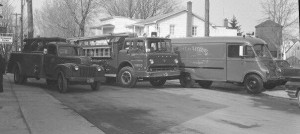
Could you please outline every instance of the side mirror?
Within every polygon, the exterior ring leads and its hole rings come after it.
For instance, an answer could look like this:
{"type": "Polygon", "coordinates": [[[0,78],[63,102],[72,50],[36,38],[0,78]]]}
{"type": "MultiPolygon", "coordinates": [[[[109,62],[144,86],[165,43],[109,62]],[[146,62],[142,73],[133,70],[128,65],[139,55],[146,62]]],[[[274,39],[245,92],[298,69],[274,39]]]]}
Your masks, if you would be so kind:
{"type": "Polygon", "coordinates": [[[43,52],[43,54],[47,54],[47,49],[44,49],[43,52]]]}

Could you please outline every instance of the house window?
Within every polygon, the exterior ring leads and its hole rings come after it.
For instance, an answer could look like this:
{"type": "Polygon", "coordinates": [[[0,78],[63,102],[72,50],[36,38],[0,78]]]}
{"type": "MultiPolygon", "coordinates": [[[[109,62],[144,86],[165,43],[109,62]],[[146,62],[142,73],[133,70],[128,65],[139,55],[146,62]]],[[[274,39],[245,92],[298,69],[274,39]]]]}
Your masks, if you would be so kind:
{"type": "Polygon", "coordinates": [[[170,25],[170,35],[174,35],[174,31],[175,25],[170,25]]]}
{"type": "Polygon", "coordinates": [[[197,26],[193,26],[192,29],[192,36],[197,36],[197,26]]]}

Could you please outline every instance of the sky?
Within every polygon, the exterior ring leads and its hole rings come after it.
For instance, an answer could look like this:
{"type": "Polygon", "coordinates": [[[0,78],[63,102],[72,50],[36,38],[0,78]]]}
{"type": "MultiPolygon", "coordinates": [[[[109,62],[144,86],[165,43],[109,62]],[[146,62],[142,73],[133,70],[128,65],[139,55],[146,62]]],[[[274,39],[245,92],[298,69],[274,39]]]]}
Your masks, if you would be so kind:
{"type": "MultiPolygon", "coordinates": [[[[210,22],[218,26],[223,26],[223,22],[224,18],[228,18],[230,21],[234,15],[241,26],[241,31],[245,33],[250,33],[255,31],[255,26],[262,22],[264,20],[262,20],[264,16],[260,5],[261,0],[210,0],[210,22]]],[[[186,9],[187,1],[191,1],[193,5],[193,13],[203,17],[204,19],[204,10],[205,0],[176,0],[180,5],[183,9],[186,9]]],[[[33,0],[33,10],[36,9],[40,8],[45,0],[33,0]]],[[[20,4],[17,2],[15,2],[17,12],[20,12],[20,4]]],[[[21,1],[19,0],[13,0],[16,1],[21,1]]]]}

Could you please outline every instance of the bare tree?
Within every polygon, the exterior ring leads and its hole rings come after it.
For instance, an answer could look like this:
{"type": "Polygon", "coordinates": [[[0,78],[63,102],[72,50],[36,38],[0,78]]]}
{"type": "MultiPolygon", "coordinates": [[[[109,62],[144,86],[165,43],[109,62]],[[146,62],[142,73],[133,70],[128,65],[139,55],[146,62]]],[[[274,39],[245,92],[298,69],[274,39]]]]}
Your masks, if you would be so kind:
{"type": "Polygon", "coordinates": [[[51,0],[45,2],[42,9],[38,10],[37,9],[35,13],[36,17],[36,24],[38,28],[40,31],[39,32],[45,36],[54,36],[71,37],[84,36],[85,34],[85,28],[87,24],[90,20],[92,16],[93,15],[97,13],[98,9],[97,7],[98,3],[96,0],[51,0]]]}
{"type": "Polygon", "coordinates": [[[101,0],[101,4],[103,8],[106,13],[112,16],[123,16],[131,18],[141,19],[145,19],[151,17],[162,14],[165,14],[174,11],[177,7],[178,4],[173,0],[101,0]]]}
{"type": "MultiPolygon", "coordinates": [[[[3,33],[13,33],[13,20],[12,15],[14,11],[14,7],[12,5],[12,1],[10,0],[2,0],[2,3],[0,3],[4,6],[0,7],[1,9],[2,7],[2,14],[0,14],[4,17],[0,19],[0,27],[5,30],[2,30],[3,33]]],[[[12,50],[12,44],[0,44],[0,52],[7,61],[9,54],[12,50]]]]}
{"type": "Polygon", "coordinates": [[[298,6],[297,0],[263,0],[261,3],[262,8],[265,15],[265,20],[269,19],[283,26],[283,32],[284,36],[291,36],[289,33],[292,31],[288,31],[288,29],[298,23],[299,23],[299,16],[297,16],[298,6]]]}

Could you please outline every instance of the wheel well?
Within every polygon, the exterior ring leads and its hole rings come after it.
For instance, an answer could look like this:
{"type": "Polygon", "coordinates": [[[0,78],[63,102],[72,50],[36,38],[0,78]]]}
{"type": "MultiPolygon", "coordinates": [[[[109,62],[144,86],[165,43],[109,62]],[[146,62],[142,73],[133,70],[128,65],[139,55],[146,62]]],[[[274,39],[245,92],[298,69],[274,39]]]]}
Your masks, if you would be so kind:
{"type": "Polygon", "coordinates": [[[252,72],[253,73],[249,73],[244,76],[243,82],[244,84],[245,79],[250,75],[256,75],[260,77],[262,80],[262,78],[259,74],[252,72]]]}
{"type": "Polygon", "coordinates": [[[132,65],[128,62],[124,62],[120,64],[118,68],[118,73],[123,67],[127,66],[132,67],[132,65]]]}

